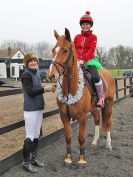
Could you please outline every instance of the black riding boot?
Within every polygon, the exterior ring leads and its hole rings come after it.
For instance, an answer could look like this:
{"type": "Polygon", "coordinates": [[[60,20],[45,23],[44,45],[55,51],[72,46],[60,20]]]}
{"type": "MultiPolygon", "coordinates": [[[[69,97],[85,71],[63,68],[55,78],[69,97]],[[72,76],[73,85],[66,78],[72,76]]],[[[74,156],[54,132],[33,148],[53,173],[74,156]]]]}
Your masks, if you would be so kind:
{"type": "Polygon", "coordinates": [[[45,165],[43,163],[37,160],[37,152],[38,142],[38,138],[35,138],[33,141],[33,147],[31,155],[31,164],[32,164],[39,167],[43,167],[45,165]]]}
{"type": "Polygon", "coordinates": [[[23,168],[27,171],[31,172],[32,173],[36,173],[37,171],[37,169],[36,169],[31,165],[30,160],[30,153],[32,152],[33,144],[33,142],[29,139],[31,138],[26,138],[24,142],[23,149],[23,155],[24,159],[23,164],[23,168]]]}

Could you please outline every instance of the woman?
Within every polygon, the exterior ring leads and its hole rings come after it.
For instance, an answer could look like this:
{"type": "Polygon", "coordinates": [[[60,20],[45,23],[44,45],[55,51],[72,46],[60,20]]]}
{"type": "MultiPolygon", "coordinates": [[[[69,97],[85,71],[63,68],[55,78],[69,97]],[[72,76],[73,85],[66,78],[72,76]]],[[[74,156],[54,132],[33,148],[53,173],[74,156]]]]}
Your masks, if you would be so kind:
{"type": "Polygon", "coordinates": [[[25,128],[26,136],[23,147],[23,155],[24,159],[23,164],[23,168],[27,171],[34,173],[38,170],[31,165],[34,165],[40,167],[44,166],[45,165],[37,160],[37,155],[38,139],[40,134],[40,130],[42,125],[43,116],[44,102],[43,93],[48,92],[54,92],[55,90],[55,86],[50,86],[42,87],[41,82],[41,80],[39,74],[37,70],[39,62],[37,57],[34,53],[30,53],[26,55],[25,54],[24,60],[25,70],[21,78],[22,86],[24,98],[24,110],[25,128]]]}
{"type": "Polygon", "coordinates": [[[86,67],[87,68],[88,66],[93,74],[95,81],[94,80],[95,84],[97,93],[99,99],[97,105],[98,107],[102,107],[104,106],[104,102],[103,87],[102,81],[100,78],[97,70],[103,69],[97,58],[95,58],[94,52],[95,52],[97,41],[97,36],[93,34],[92,33],[91,27],[93,26],[93,20],[91,16],[89,11],[87,11],[85,15],[84,15],[80,18],[81,34],[76,35],[74,39],[74,42],[76,50],[78,60],[81,66],[82,65],[86,67]]]}

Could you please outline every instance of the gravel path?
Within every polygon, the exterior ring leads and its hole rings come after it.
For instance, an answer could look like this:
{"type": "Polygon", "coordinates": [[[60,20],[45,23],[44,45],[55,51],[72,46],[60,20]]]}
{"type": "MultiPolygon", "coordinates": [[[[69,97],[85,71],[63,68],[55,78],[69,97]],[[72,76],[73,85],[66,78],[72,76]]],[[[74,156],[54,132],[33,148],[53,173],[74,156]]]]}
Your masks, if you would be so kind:
{"type": "Polygon", "coordinates": [[[86,155],[87,165],[85,169],[76,169],[76,163],[78,160],[79,152],[79,148],[77,140],[77,128],[73,132],[73,139],[72,143],[74,163],[72,169],[65,168],[63,164],[63,160],[65,155],[65,141],[63,137],[54,143],[46,147],[39,152],[39,157],[45,164],[45,168],[39,168],[37,174],[32,174],[25,172],[22,168],[22,164],[19,164],[9,171],[5,173],[2,177],[42,177],[133,177],[133,98],[129,97],[118,103],[113,106],[113,115],[112,138],[112,145],[113,149],[110,153],[105,147],[105,134],[101,133],[100,139],[96,148],[91,147],[92,138],[93,140],[94,126],[93,120],[92,118],[88,120],[87,130],[86,135],[86,141],[85,145],[86,149],[86,155]]]}

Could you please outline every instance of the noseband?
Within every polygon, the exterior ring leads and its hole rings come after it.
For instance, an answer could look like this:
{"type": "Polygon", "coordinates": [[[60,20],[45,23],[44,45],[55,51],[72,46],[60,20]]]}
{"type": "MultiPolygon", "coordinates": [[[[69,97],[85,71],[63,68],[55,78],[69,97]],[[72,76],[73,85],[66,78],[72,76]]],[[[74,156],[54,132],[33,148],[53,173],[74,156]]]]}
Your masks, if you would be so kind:
{"type": "MultiPolygon", "coordinates": [[[[66,62],[63,64],[60,63],[56,61],[51,61],[51,65],[52,63],[56,68],[58,72],[60,78],[63,74],[64,75],[67,76],[68,74],[67,75],[68,71],[67,68],[71,58],[73,54],[72,49],[72,45],[70,45],[70,48],[69,53],[67,57],[66,62]],[[62,67],[63,71],[61,73],[58,67],[58,65],[62,67]]],[[[73,57],[73,59],[74,59],[74,58],[73,57]]]]}

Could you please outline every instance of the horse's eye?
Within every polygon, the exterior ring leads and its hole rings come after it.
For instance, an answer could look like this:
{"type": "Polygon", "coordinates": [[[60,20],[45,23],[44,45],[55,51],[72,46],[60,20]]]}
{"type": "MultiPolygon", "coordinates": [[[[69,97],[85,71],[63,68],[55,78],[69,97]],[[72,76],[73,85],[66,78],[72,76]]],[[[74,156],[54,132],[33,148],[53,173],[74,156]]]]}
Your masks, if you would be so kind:
{"type": "Polygon", "coordinates": [[[67,49],[64,49],[63,52],[65,55],[67,53],[67,49]]]}

